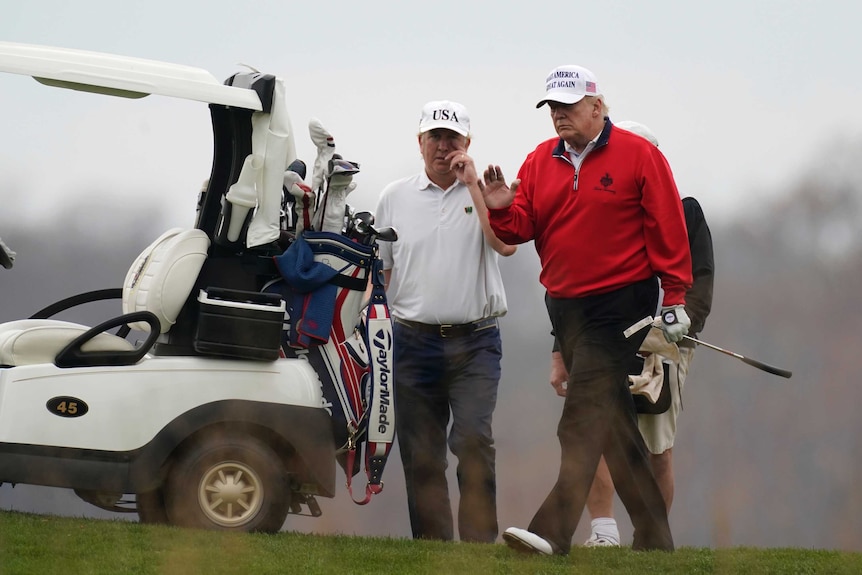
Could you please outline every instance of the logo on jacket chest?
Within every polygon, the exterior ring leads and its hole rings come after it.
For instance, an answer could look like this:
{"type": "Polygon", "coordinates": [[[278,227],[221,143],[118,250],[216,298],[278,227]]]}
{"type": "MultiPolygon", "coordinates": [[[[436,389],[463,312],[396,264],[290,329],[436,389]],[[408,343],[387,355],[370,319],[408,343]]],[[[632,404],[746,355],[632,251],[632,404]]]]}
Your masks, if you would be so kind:
{"type": "Polygon", "coordinates": [[[616,190],[611,187],[614,181],[610,174],[606,172],[599,180],[600,185],[594,186],[593,190],[607,193],[616,194],[616,190]]]}

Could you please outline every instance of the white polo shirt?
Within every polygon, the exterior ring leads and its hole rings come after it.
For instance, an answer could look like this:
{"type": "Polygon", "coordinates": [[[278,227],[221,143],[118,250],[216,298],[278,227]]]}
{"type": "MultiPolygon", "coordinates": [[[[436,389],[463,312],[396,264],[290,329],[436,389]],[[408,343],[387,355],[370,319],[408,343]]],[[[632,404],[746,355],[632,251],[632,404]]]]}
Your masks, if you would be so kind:
{"type": "Polygon", "coordinates": [[[386,297],[393,317],[430,324],[463,324],[487,317],[504,315],[507,311],[505,294],[497,260],[499,256],[485,240],[474,204],[466,186],[459,182],[444,191],[422,173],[390,183],[381,194],[375,214],[375,227],[392,226],[399,232],[397,242],[379,242],[384,269],[392,270],[386,297]]]}

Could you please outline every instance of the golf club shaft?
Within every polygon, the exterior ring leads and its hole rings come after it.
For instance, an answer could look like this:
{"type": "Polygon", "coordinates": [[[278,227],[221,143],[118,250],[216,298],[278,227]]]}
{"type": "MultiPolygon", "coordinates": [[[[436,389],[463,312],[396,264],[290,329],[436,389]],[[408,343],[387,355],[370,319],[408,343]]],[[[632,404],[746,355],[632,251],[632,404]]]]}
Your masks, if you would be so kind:
{"type": "Polygon", "coordinates": [[[746,363],[763,371],[785,378],[789,378],[793,375],[791,371],[778,368],[722,348],[687,335],[684,338],[701,345],[741,360],[746,363]]]}

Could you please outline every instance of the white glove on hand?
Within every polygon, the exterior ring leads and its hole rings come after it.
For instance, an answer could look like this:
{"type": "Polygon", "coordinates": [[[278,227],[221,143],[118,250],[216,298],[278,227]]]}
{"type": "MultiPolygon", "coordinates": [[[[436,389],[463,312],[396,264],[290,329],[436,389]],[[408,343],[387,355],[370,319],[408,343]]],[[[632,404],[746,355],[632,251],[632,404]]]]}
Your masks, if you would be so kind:
{"type": "Polygon", "coordinates": [[[670,343],[675,343],[680,341],[688,332],[691,325],[691,321],[686,312],[683,305],[674,305],[672,306],[666,306],[661,308],[661,322],[659,326],[662,331],[666,341],[670,343]]]}

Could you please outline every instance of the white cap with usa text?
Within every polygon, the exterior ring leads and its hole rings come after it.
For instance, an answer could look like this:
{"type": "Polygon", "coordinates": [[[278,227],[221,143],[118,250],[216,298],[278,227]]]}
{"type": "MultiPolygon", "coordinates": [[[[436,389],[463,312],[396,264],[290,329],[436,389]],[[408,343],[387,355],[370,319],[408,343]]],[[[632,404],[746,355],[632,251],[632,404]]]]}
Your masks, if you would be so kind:
{"type": "Polygon", "coordinates": [[[441,128],[451,130],[463,136],[470,137],[470,122],[469,115],[465,107],[459,103],[446,100],[428,102],[423,108],[420,118],[419,129],[419,134],[435,129],[441,128]]]}

